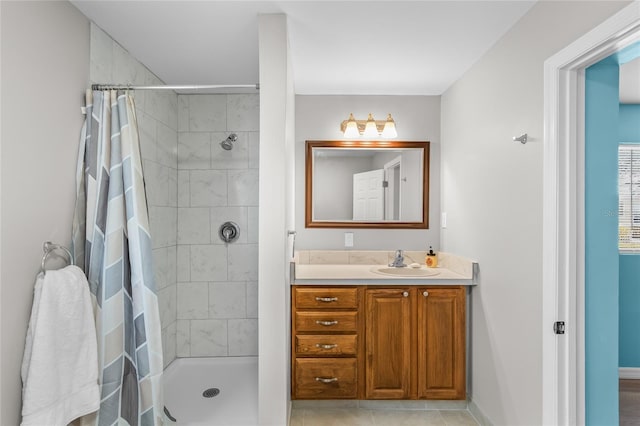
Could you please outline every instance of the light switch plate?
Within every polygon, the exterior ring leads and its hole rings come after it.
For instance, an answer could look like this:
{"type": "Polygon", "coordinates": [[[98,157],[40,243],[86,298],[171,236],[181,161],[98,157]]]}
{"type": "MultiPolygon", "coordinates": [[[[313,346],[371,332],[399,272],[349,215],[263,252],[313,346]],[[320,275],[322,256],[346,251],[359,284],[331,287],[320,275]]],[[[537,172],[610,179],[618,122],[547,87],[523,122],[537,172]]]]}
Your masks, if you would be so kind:
{"type": "Polygon", "coordinates": [[[446,212],[442,212],[441,215],[441,228],[445,229],[446,227],[447,229],[447,214],[446,212]]]}
{"type": "Polygon", "coordinates": [[[347,247],[353,247],[354,241],[354,236],[352,232],[345,232],[344,235],[344,246],[347,247]]]}

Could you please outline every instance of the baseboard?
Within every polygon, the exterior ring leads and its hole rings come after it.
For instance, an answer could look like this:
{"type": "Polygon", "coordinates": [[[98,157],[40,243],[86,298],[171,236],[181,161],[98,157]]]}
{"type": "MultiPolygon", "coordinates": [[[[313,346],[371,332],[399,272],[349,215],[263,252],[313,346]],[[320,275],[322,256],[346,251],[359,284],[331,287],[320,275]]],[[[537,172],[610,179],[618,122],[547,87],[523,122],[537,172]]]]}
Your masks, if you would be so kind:
{"type": "Polygon", "coordinates": [[[622,379],[640,379],[640,367],[620,367],[619,370],[619,378],[622,379]]]}
{"type": "Polygon", "coordinates": [[[488,418],[471,398],[469,398],[468,403],[468,409],[470,413],[474,416],[478,423],[482,426],[493,426],[493,424],[489,418],[488,418]]]}

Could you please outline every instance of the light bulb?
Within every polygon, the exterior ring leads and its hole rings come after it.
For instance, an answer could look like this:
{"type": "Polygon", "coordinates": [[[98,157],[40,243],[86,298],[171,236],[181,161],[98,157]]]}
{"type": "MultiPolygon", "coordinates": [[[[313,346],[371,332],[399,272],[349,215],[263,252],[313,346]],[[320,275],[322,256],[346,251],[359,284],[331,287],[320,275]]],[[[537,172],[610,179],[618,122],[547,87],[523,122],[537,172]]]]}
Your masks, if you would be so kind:
{"type": "Polygon", "coordinates": [[[345,138],[358,138],[360,135],[355,118],[353,116],[351,113],[348,120],[343,134],[345,138]]]}
{"type": "Polygon", "coordinates": [[[369,114],[366,122],[364,131],[363,136],[369,138],[374,137],[374,138],[378,136],[379,135],[377,129],[375,121],[372,115],[373,114],[369,114]]]}
{"type": "Polygon", "coordinates": [[[397,137],[397,133],[395,123],[390,113],[388,116],[383,129],[382,136],[384,138],[395,138],[397,137]]]}

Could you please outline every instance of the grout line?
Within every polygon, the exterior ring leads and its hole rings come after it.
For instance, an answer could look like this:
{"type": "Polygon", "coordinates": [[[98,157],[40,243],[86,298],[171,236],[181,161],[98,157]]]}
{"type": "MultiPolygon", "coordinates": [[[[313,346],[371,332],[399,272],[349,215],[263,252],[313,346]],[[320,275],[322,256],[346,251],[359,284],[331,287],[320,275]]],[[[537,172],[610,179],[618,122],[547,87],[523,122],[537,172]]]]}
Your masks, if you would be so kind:
{"type": "Polygon", "coordinates": [[[482,424],[480,422],[468,408],[466,410],[472,418],[473,418],[477,425],[478,425],[482,424]]]}

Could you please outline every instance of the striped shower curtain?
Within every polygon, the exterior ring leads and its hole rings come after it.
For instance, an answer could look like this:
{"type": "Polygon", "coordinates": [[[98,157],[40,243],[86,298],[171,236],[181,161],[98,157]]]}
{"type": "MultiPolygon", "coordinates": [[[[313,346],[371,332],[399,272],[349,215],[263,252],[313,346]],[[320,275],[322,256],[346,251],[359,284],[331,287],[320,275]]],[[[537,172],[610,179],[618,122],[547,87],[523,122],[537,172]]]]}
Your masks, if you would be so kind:
{"type": "Polygon", "coordinates": [[[98,413],[81,419],[83,424],[108,425],[159,425],[163,423],[162,358],[161,329],[152,263],[152,249],[135,111],[132,98],[125,92],[94,91],[87,94],[86,117],[81,138],[77,172],[77,196],[73,227],[73,246],[74,261],[86,273],[94,300],[98,343],[101,395],[101,405],[98,413]]]}

